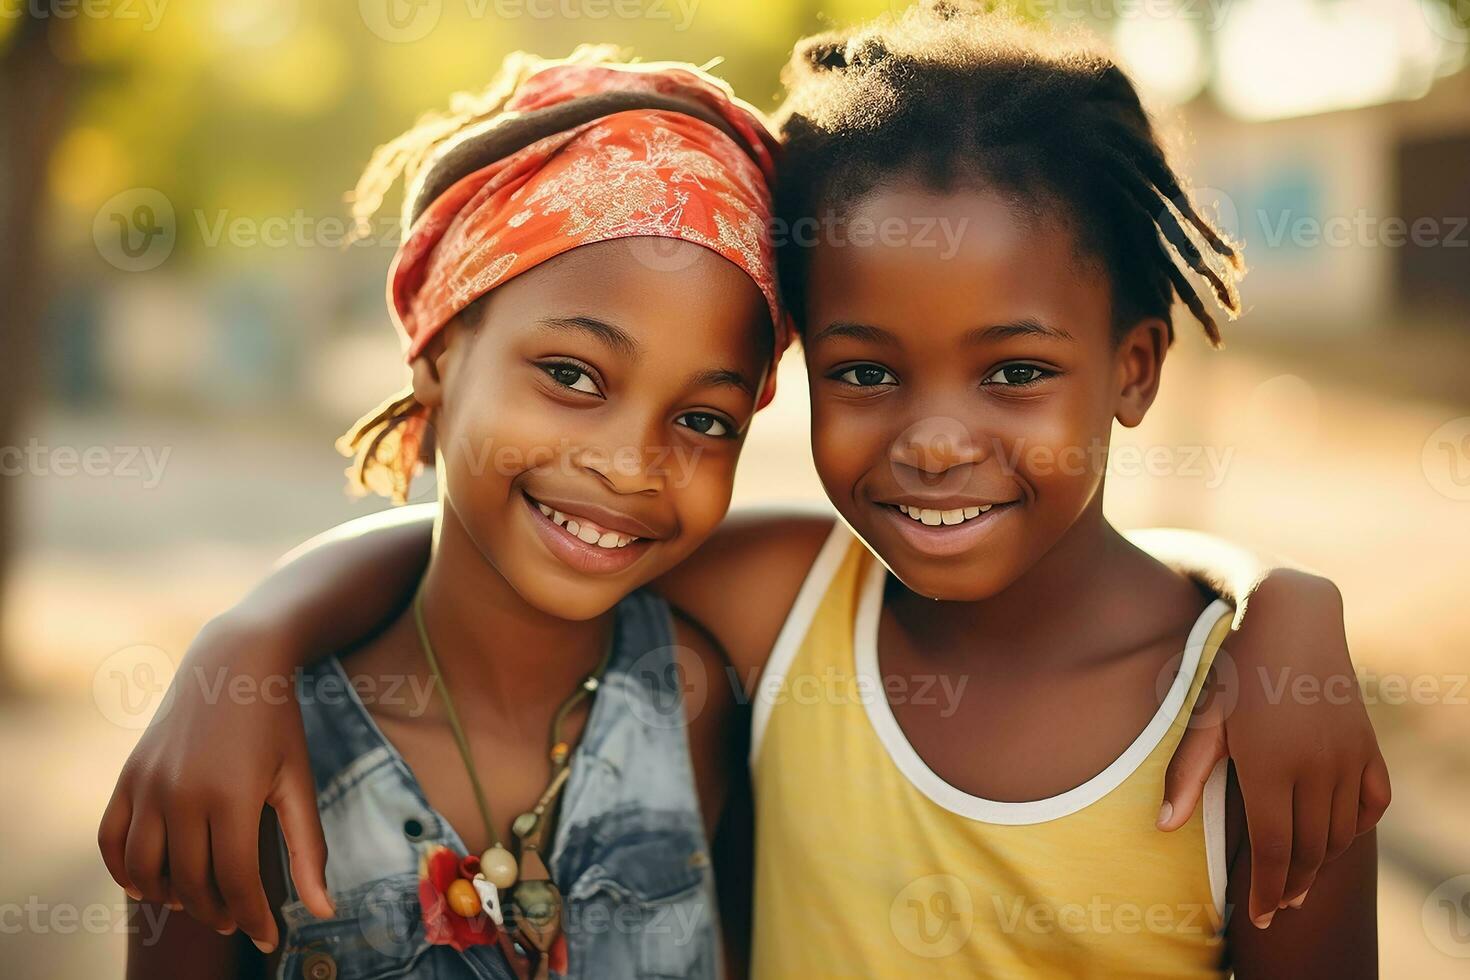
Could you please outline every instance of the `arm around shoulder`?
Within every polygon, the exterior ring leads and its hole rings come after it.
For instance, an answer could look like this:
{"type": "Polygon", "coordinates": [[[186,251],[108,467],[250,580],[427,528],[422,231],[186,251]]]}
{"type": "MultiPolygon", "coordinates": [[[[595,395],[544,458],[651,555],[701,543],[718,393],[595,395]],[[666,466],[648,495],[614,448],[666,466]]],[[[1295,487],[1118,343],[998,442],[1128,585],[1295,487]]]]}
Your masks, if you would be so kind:
{"type": "Polygon", "coordinates": [[[835,519],[829,512],[764,510],[732,514],[698,552],[651,586],[711,634],[731,663],[746,690],[752,690],[810,568],[834,527],[835,519]]]}

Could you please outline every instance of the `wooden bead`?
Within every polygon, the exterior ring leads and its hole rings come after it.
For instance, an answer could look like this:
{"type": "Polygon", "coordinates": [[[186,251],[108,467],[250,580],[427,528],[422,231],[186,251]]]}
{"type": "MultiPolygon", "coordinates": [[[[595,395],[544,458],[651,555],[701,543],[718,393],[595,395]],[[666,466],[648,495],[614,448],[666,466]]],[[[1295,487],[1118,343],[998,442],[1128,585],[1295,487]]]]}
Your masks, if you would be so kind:
{"type": "Polygon", "coordinates": [[[478,894],[470,881],[463,879],[456,879],[450,884],[446,894],[446,898],[449,906],[456,914],[466,918],[473,917],[481,911],[481,904],[478,894]]]}
{"type": "Polygon", "coordinates": [[[564,741],[560,741],[551,749],[550,758],[553,764],[559,766],[565,763],[570,753],[570,747],[568,743],[564,741]]]}
{"type": "Polygon", "coordinates": [[[487,880],[503,891],[508,889],[516,882],[518,875],[518,867],[515,857],[503,847],[497,845],[486,850],[481,857],[481,872],[487,880]]]}

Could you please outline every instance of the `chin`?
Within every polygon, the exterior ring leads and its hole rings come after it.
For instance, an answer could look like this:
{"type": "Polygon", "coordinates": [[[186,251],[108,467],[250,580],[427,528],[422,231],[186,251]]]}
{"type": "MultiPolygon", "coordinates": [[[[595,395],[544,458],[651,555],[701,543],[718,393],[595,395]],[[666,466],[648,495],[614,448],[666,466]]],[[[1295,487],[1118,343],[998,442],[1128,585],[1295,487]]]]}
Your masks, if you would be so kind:
{"type": "Polygon", "coordinates": [[[923,597],[939,601],[958,602],[974,602],[991,598],[1002,592],[1015,581],[1014,577],[1002,574],[992,569],[975,569],[961,565],[945,568],[903,568],[903,563],[893,563],[888,567],[906,588],[923,597]]]}

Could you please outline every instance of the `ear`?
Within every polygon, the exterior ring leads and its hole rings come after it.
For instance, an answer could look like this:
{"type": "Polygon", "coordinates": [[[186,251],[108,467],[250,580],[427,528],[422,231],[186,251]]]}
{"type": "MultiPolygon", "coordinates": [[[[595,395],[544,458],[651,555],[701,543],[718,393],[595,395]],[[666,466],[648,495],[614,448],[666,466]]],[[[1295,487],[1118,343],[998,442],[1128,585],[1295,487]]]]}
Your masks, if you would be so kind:
{"type": "Polygon", "coordinates": [[[1169,325],[1159,318],[1148,318],[1135,323],[1118,342],[1115,357],[1118,381],[1118,401],[1115,416],[1124,427],[1134,427],[1141,423],[1157,395],[1163,363],[1169,346],[1169,325]]]}
{"type": "Polygon", "coordinates": [[[443,400],[443,383],[437,360],[433,355],[435,345],[431,345],[411,362],[413,398],[420,404],[432,410],[439,408],[443,400]]]}
{"type": "Polygon", "coordinates": [[[457,346],[452,335],[458,332],[456,323],[451,321],[427,344],[423,350],[410,364],[412,375],[412,386],[415,400],[430,410],[440,408],[444,399],[445,380],[451,368],[451,348],[457,346]]]}

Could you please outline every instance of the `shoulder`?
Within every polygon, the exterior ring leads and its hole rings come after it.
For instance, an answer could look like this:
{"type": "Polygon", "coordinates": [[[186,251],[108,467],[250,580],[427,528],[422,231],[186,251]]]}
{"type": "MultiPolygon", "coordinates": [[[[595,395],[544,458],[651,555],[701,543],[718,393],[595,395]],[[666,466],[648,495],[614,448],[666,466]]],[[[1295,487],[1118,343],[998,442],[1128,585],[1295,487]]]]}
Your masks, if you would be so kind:
{"type": "Polygon", "coordinates": [[[815,559],[832,532],[837,521],[829,511],[747,511],[732,515],[697,553],[653,586],[688,617],[696,621],[719,645],[742,677],[758,674],[815,559]]]}
{"type": "Polygon", "coordinates": [[[738,709],[737,686],[729,662],[717,641],[697,622],[671,606],[675,661],[679,668],[688,746],[698,796],[707,836],[713,837],[725,804],[739,756],[740,716],[738,709]]]}

